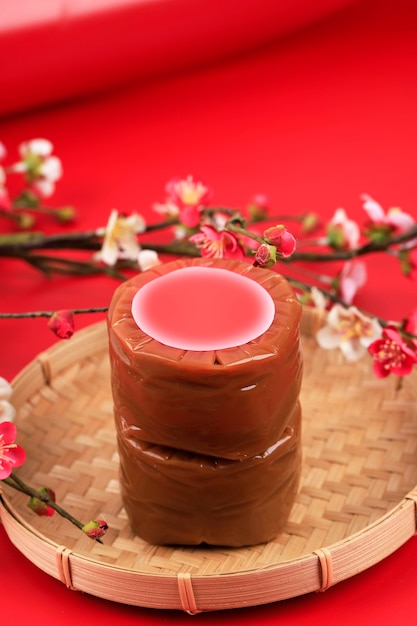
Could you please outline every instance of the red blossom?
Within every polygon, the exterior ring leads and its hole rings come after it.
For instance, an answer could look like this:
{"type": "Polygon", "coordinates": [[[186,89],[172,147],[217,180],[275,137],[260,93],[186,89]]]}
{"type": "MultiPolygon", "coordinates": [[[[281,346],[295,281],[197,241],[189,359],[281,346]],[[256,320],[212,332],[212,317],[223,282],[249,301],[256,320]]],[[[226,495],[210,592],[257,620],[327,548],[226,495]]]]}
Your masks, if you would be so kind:
{"type": "Polygon", "coordinates": [[[296,246],[296,241],[293,235],[288,231],[284,225],[276,225],[264,231],[263,235],[267,244],[270,244],[276,248],[276,252],[279,257],[286,258],[290,257],[294,253],[296,246]]]}
{"type": "Polygon", "coordinates": [[[374,372],[377,377],[381,378],[385,378],[391,373],[398,376],[402,376],[410,374],[414,366],[417,362],[417,352],[404,341],[399,332],[394,326],[387,326],[382,333],[382,338],[378,339],[370,345],[368,349],[370,354],[374,357],[374,372]]]}
{"type": "Polygon", "coordinates": [[[61,310],[55,312],[51,317],[48,323],[48,327],[61,339],[68,339],[73,336],[74,330],[74,318],[73,314],[71,310],[61,310]]]}
{"type": "Polygon", "coordinates": [[[21,466],[24,462],[26,458],[26,454],[23,448],[15,443],[17,432],[16,426],[12,422],[7,421],[0,423],[0,480],[3,480],[9,477],[13,470],[13,468],[21,466]]]}
{"type": "Polygon", "coordinates": [[[36,491],[39,493],[39,498],[35,496],[31,497],[28,503],[28,507],[39,516],[43,516],[50,517],[54,515],[55,511],[53,507],[49,504],[46,498],[55,503],[56,499],[55,496],[55,492],[51,489],[47,487],[42,487],[36,491]]]}
{"type": "Polygon", "coordinates": [[[201,251],[202,257],[211,258],[219,258],[240,260],[244,258],[244,251],[237,238],[234,234],[227,231],[218,231],[213,227],[209,225],[204,225],[200,227],[200,232],[188,239],[197,246],[201,251]]]}

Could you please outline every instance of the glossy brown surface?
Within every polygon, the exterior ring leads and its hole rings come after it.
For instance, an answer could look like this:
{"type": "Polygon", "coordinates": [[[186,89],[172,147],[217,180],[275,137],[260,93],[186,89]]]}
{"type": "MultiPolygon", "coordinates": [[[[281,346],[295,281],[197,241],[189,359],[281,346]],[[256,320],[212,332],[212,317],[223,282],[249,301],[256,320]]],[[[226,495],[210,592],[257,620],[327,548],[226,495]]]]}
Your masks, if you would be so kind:
{"type": "Polygon", "coordinates": [[[285,279],[272,271],[256,268],[246,262],[182,259],[147,271],[122,284],[115,292],[109,311],[108,322],[113,397],[121,470],[121,489],[125,506],[133,531],[151,544],[204,544],[240,546],[268,541],[278,534],[287,520],[298,485],[300,462],[300,429],[301,411],[298,401],[302,375],[302,361],[299,344],[299,327],[301,307],[285,279]],[[215,351],[186,351],[166,346],[146,335],[135,323],[131,314],[132,298],[141,286],[170,271],[197,264],[223,268],[240,273],[258,282],[270,293],[275,305],[275,317],[270,327],[263,335],[241,346],[215,351]]]}
{"type": "Polygon", "coordinates": [[[302,375],[302,362],[299,345],[299,324],[301,308],[287,282],[274,272],[256,268],[247,263],[236,261],[215,261],[194,259],[176,261],[155,268],[137,276],[119,287],[114,296],[109,313],[110,356],[112,367],[112,384],[116,418],[122,420],[136,431],[135,436],[143,441],[196,453],[234,459],[243,459],[264,451],[280,439],[298,398],[302,375]],[[135,323],[130,312],[132,297],[141,286],[161,275],[191,264],[201,264],[229,269],[254,279],[268,290],[275,303],[276,313],[271,327],[260,337],[242,346],[216,351],[186,351],[165,346],[142,332],[135,323]]]}
{"type": "Polygon", "coordinates": [[[134,532],[143,539],[152,544],[198,545],[202,543],[235,547],[257,544],[271,540],[281,532],[291,510],[298,486],[301,464],[301,411],[298,403],[281,439],[263,453],[242,461],[236,461],[187,453],[142,442],[136,438],[128,427],[125,431],[122,425],[118,435],[118,443],[121,460],[121,485],[123,502],[134,532]]]}

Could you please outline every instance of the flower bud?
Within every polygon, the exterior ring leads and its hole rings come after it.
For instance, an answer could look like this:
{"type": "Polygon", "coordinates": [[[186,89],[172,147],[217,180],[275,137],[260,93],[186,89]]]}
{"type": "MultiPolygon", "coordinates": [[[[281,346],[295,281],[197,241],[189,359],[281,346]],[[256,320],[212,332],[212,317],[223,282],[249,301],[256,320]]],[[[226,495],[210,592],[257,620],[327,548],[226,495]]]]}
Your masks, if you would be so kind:
{"type": "Polygon", "coordinates": [[[320,220],[318,216],[314,213],[308,213],[303,217],[302,222],[302,230],[304,234],[310,234],[316,230],[320,224],[320,220]]]}
{"type": "Polygon", "coordinates": [[[28,505],[29,508],[33,511],[39,516],[45,516],[50,517],[54,515],[54,509],[48,504],[48,500],[55,502],[55,494],[53,490],[47,487],[42,487],[36,491],[41,495],[40,499],[34,496],[30,498],[28,505]]]}
{"type": "Polygon", "coordinates": [[[72,311],[68,310],[61,310],[55,312],[51,317],[48,323],[48,327],[61,339],[69,339],[73,335],[74,331],[74,320],[72,311]]]}
{"type": "Polygon", "coordinates": [[[261,193],[256,193],[253,197],[248,207],[249,216],[252,222],[261,221],[265,219],[268,213],[269,207],[269,200],[267,196],[261,193]]]}
{"type": "Polygon", "coordinates": [[[18,227],[23,230],[25,230],[29,229],[34,225],[35,221],[34,217],[28,213],[23,212],[16,215],[17,217],[18,227]]]}
{"type": "Polygon", "coordinates": [[[256,267],[261,267],[268,268],[272,267],[275,263],[277,259],[276,254],[276,250],[275,246],[270,245],[266,244],[261,244],[256,252],[254,261],[253,265],[256,267]]]}
{"type": "Polygon", "coordinates": [[[296,247],[296,241],[292,234],[287,230],[285,226],[281,224],[270,228],[264,231],[263,235],[268,244],[273,245],[276,249],[276,253],[281,257],[286,258],[292,255],[296,247]]]}
{"type": "Polygon", "coordinates": [[[56,212],[56,216],[59,221],[63,223],[70,222],[75,219],[76,213],[75,208],[71,206],[60,207],[56,212]]]}
{"type": "Polygon", "coordinates": [[[99,539],[104,536],[108,529],[108,525],[105,521],[100,519],[101,520],[92,520],[86,524],[82,527],[82,531],[90,538],[95,540],[99,539]]]}

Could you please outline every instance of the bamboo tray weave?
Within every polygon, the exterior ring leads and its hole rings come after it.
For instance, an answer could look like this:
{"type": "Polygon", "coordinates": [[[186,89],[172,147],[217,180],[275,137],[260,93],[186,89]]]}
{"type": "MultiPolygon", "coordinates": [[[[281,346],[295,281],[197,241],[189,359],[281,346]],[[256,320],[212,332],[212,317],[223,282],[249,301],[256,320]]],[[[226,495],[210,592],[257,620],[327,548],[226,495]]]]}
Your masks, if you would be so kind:
{"type": "Polygon", "coordinates": [[[237,549],[164,547],[153,546],[132,535],[118,492],[118,459],[113,421],[105,322],[101,322],[76,333],[70,341],[58,343],[27,366],[13,382],[13,402],[17,410],[18,441],[27,451],[27,461],[18,471],[21,478],[37,488],[44,485],[55,490],[58,502],[82,522],[103,517],[110,526],[102,545],[91,540],[61,517],[40,518],[27,508],[27,498],[4,484],[0,502],[0,518],[11,541],[35,565],[70,588],[125,604],[164,609],[180,609],[192,613],[264,604],[327,588],[362,571],[394,552],[416,532],[417,474],[417,372],[406,378],[400,391],[394,379],[377,380],[372,373],[370,359],[348,364],[339,351],[324,351],[318,347],[313,337],[322,320],[314,309],[303,313],[302,336],[305,370],[302,394],[303,418],[303,469],[300,489],[285,531],[272,543],[237,549]]]}

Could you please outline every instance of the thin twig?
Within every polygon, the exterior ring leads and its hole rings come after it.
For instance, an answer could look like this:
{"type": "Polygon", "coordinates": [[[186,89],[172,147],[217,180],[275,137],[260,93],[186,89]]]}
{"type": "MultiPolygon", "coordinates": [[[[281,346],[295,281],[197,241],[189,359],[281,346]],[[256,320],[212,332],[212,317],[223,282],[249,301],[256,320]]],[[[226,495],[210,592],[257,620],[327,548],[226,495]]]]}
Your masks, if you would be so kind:
{"type": "MultiPolygon", "coordinates": [[[[9,319],[32,318],[48,318],[52,317],[55,313],[55,311],[30,311],[32,312],[9,313],[0,313],[0,319],[9,319]]],[[[108,311],[108,307],[90,307],[92,308],[80,309],[71,309],[72,314],[78,314],[99,313],[108,311]]]]}
{"type": "MultiPolygon", "coordinates": [[[[30,497],[36,498],[52,508],[55,511],[62,517],[66,519],[71,523],[81,530],[83,529],[85,525],[55,502],[45,493],[41,493],[27,484],[19,478],[16,474],[12,472],[9,478],[3,479],[3,482],[22,493],[23,493],[30,497]]],[[[97,542],[103,543],[98,537],[97,542]]]]}

